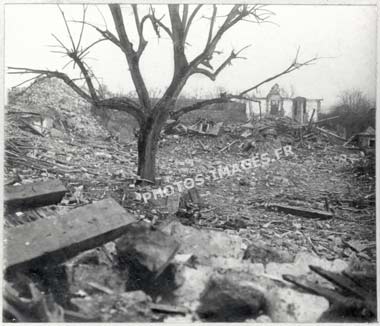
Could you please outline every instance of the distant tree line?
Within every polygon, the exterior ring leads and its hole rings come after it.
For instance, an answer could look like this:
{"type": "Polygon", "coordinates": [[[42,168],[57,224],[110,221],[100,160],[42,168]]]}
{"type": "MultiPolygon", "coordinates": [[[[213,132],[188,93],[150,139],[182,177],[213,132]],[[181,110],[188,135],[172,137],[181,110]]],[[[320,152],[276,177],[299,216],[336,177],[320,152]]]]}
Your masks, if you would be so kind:
{"type": "Polygon", "coordinates": [[[347,138],[357,133],[364,131],[367,127],[371,126],[375,129],[376,119],[376,114],[375,103],[368,98],[362,91],[355,89],[343,91],[339,96],[339,99],[336,105],[327,113],[321,114],[320,119],[328,118],[338,116],[339,118],[325,123],[330,127],[341,133],[341,131],[345,129],[347,138]]]}

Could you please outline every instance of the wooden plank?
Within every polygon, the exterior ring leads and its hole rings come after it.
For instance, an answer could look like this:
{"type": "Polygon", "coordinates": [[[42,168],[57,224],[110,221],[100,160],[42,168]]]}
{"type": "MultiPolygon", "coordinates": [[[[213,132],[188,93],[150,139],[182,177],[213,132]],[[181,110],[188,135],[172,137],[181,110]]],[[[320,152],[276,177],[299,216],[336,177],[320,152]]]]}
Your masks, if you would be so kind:
{"type": "Polygon", "coordinates": [[[285,274],[281,276],[285,280],[298,286],[304,290],[308,291],[314,294],[325,297],[329,302],[333,303],[337,303],[341,305],[341,306],[348,305],[353,303],[357,303],[359,305],[361,301],[357,299],[351,298],[347,298],[336,291],[331,289],[320,286],[318,283],[311,282],[289,274],[285,274]]]}
{"type": "Polygon", "coordinates": [[[21,208],[34,207],[45,206],[53,204],[59,203],[67,191],[64,185],[56,179],[46,181],[15,186],[6,186],[4,193],[4,203],[7,207],[12,209],[21,208]]]}
{"type": "Polygon", "coordinates": [[[334,120],[340,118],[339,116],[335,116],[328,118],[317,121],[312,123],[313,124],[321,124],[328,121],[334,120]]]}
{"type": "Polygon", "coordinates": [[[345,147],[351,142],[352,142],[357,135],[358,134],[355,134],[349,138],[343,145],[343,147],[345,147]]]}
{"type": "Polygon", "coordinates": [[[151,310],[164,313],[169,313],[185,315],[189,312],[188,311],[185,307],[168,305],[169,304],[159,304],[151,303],[150,306],[151,310]]]}
{"type": "Polygon", "coordinates": [[[315,109],[314,108],[310,119],[308,125],[308,130],[310,130],[312,125],[313,119],[315,113],[315,109]]]}
{"type": "Polygon", "coordinates": [[[214,136],[218,136],[220,132],[222,125],[223,127],[223,122],[219,122],[217,123],[211,128],[206,132],[206,134],[214,136]]]}
{"type": "Polygon", "coordinates": [[[341,144],[344,144],[346,141],[346,139],[328,130],[322,128],[316,127],[316,131],[317,130],[326,135],[332,137],[341,144]]]}
{"type": "Polygon", "coordinates": [[[308,266],[311,270],[325,278],[332,283],[339,286],[345,290],[353,295],[359,296],[362,299],[367,299],[368,295],[368,291],[355,284],[352,280],[345,276],[338,273],[331,272],[320,267],[312,265],[308,266]]]}
{"type": "Polygon", "coordinates": [[[333,218],[333,214],[330,212],[304,208],[291,206],[275,204],[269,204],[267,207],[272,210],[276,210],[280,212],[282,212],[293,215],[310,218],[329,219],[333,218]]]}
{"type": "Polygon", "coordinates": [[[5,232],[5,265],[8,270],[20,269],[35,266],[42,266],[46,264],[57,264],[62,262],[75,256],[80,252],[97,247],[115,239],[122,235],[130,224],[135,221],[134,217],[128,213],[113,199],[105,199],[94,203],[71,210],[70,212],[63,216],[57,216],[47,219],[43,219],[7,230],[5,232]]]}

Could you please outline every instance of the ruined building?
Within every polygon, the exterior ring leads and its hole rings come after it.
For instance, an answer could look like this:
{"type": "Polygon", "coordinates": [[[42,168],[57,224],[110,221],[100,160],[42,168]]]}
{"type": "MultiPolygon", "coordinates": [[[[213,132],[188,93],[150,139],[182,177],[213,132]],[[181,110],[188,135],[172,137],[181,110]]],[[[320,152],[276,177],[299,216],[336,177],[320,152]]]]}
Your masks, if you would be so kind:
{"type": "Polygon", "coordinates": [[[252,101],[245,101],[246,105],[246,114],[248,119],[261,116],[270,115],[287,116],[301,123],[308,123],[311,117],[313,121],[317,121],[321,108],[321,103],[323,99],[310,99],[298,96],[293,98],[281,95],[279,84],[272,85],[272,87],[266,97],[254,97],[252,101]],[[314,115],[312,114],[315,109],[314,115]]]}

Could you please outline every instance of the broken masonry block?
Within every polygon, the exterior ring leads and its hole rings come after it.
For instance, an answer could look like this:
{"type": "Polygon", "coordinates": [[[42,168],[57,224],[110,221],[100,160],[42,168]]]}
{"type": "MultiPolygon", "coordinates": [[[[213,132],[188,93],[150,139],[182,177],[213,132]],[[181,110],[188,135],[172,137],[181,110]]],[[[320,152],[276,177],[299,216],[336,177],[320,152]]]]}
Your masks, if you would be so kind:
{"type": "Polygon", "coordinates": [[[263,293],[259,290],[251,286],[241,284],[226,277],[211,277],[200,298],[200,304],[197,310],[198,315],[204,320],[208,322],[241,322],[247,319],[256,318],[265,307],[265,298],[263,293]]]}
{"type": "Polygon", "coordinates": [[[106,199],[84,206],[72,210],[65,215],[61,216],[55,216],[48,219],[43,219],[12,228],[6,230],[4,237],[5,239],[5,266],[7,270],[19,269],[40,266],[58,264],[75,256],[80,252],[94,248],[104,244],[117,238],[124,234],[129,224],[135,221],[134,217],[128,213],[114,200],[110,199],[106,199]]]}
{"type": "Polygon", "coordinates": [[[126,267],[130,275],[129,281],[137,284],[129,284],[134,288],[139,288],[145,283],[154,283],[170,264],[180,247],[179,243],[172,237],[159,230],[154,228],[143,222],[137,222],[128,226],[122,237],[116,241],[116,246],[117,258],[121,268],[126,267]]]}
{"type": "Polygon", "coordinates": [[[64,185],[58,179],[48,180],[48,181],[26,184],[15,186],[6,186],[4,190],[4,203],[7,208],[12,209],[45,206],[59,203],[67,191],[64,185]]]}

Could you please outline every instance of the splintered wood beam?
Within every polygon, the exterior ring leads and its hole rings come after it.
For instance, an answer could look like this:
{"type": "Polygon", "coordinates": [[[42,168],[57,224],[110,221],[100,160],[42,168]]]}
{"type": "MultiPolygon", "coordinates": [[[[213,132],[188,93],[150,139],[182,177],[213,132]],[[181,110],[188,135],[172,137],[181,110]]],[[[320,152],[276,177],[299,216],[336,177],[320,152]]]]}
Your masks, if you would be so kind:
{"type": "Polygon", "coordinates": [[[7,272],[35,267],[42,267],[48,265],[61,263],[75,256],[80,252],[100,246],[121,236],[126,230],[129,224],[135,222],[134,217],[128,213],[113,199],[105,199],[94,203],[74,209],[62,216],[55,216],[48,219],[44,219],[9,229],[4,231],[5,265],[7,272]]]}
{"type": "Polygon", "coordinates": [[[64,185],[57,179],[48,180],[48,181],[26,184],[15,186],[5,186],[4,197],[4,203],[7,208],[12,209],[45,206],[59,203],[67,191],[64,185]]]}
{"type": "Polygon", "coordinates": [[[338,141],[345,142],[346,142],[346,139],[332,132],[322,128],[316,127],[316,131],[317,130],[324,134],[332,137],[338,140],[338,141]]]}
{"type": "Polygon", "coordinates": [[[312,209],[284,205],[274,204],[270,204],[266,207],[271,210],[275,210],[279,212],[283,212],[289,214],[302,217],[320,219],[329,219],[333,218],[333,214],[330,212],[312,209]]]}
{"type": "Polygon", "coordinates": [[[357,285],[357,284],[347,277],[338,273],[331,272],[320,267],[312,265],[310,265],[309,268],[316,273],[320,275],[335,285],[337,285],[348,292],[359,297],[364,300],[368,298],[369,294],[366,290],[357,285]]]}

